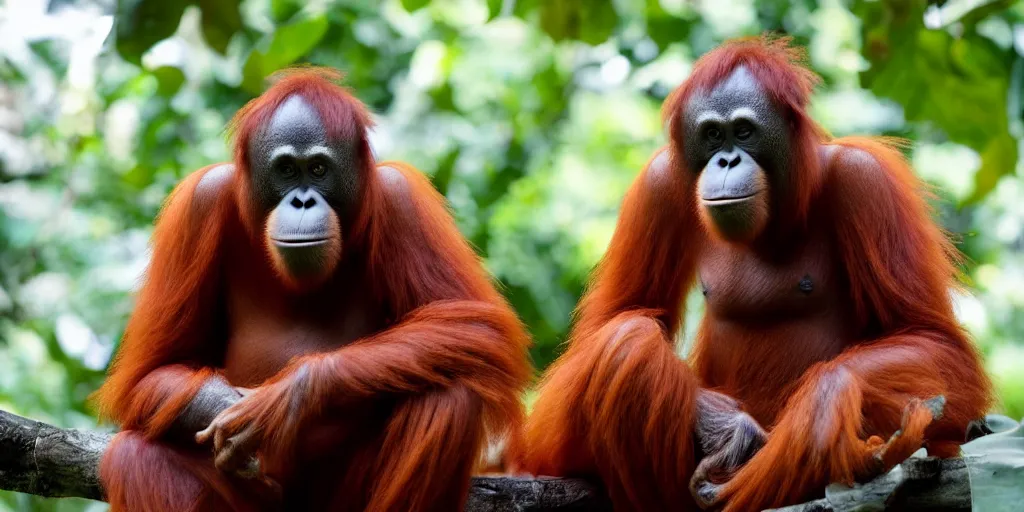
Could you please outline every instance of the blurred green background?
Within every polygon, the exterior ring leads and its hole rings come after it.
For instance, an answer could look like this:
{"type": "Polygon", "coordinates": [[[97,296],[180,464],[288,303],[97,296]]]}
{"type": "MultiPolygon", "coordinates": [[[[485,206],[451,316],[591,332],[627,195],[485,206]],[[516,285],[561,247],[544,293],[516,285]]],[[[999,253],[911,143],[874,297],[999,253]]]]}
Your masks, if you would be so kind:
{"type": "MultiPolygon", "coordinates": [[[[686,77],[694,59],[726,38],[770,30],[790,34],[809,50],[809,62],[826,80],[813,99],[813,115],[835,134],[887,134],[911,139],[909,154],[920,174],[939,188],[941,218],[968,257],[969,294],[957,297],[958,312],[984,351],[999,390],[1001,412],[1020,418],[1024,413],[1024,166],[1020,157],[1024,132],[1024,4],[1010,1],[842,0],[385,0],[381,1],[209,0],[0,0],[0,408],[63,426],[96,427],[85,399],[98,385],[132,307],[132,294],[145,267],[153,218],[170,189],[192,169],[228,158],[223,128],[236,109],[262,90],[265,75],[288,65],[309,62],[347,71],[347,82],[377,116],[372,142],[378,158],[406,160],[429,174],[454,207],[461,230],[476,246],[535,337],[534,360],[541,368],[554,358],[586,276],[609,242],[622,193],[655,148],[665,141],[658,108],[665,95],[686,77]]],[[[0,493],[0,510],[104,510],[101,504],[0,493]]],[[[690,300],[688,337],[700,314],[700,300],[690,300]]]]}

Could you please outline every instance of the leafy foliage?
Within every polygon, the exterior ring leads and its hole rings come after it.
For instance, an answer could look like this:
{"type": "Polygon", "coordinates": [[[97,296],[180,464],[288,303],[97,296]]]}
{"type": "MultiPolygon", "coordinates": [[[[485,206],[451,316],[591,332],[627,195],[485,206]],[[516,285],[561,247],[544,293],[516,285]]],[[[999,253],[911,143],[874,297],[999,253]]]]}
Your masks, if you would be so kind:
{"type": "Polygon", "coordinates": [[[865,6],[865,54],[873,66],[862,74],[863,83],[879,96],[893,99],[901,103],[907,120],[934,123],[953,141],[970,147],[980,153],[983,163],[976,175],[975,191],[967,200],[978,201],[995,187],[1002,176],[1013,172],[1017,157],[1017,142],[1009,132],[1009,114],[1007,106],[1012,62],[1017,56],[1012,48],[1001,48],[992,40],[979,33],[977,19],[969,13],[963,15],[969,21],[959,25],[961,33],[955,37],[948,31],[926,29],[919,21],[924,17],[926,1],[872,2],[865,6]],[[951,102],[966,104],[972,108],[951,108],[951,102]]]}

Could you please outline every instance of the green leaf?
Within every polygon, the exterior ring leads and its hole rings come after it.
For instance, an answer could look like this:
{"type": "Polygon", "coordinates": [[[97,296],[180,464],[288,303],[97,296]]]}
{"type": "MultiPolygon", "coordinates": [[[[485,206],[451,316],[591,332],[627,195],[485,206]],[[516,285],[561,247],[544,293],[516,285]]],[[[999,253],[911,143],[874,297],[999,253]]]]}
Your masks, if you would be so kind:
{"type": "Polygon", "coordinates": [[[118,13],[116,17],[116,47],[120,55],[126,60],[140,66],[142,55],[155,44],[173,35],[179,25],[181,16],[189,2],[181,0],[119,0],[118,13]]]}
{"type": "Polygon", "coordinates": [[[682,18],[665,12],[661,6],[659,0],[647,0],[646,18],[647,24],[647,34],[656,44],[660,51],[664,51],[671,44],[689,40],[691,28],[699,19],[682,18]]]}
{"type": "Polygon", "coordinates": [[[430,91],[429,94],[433,102],[433,105],[436,110],[442,112],[458,112],[454,102],[454,92],[450,84],[446,82],[440,86],[430,91]]]}
{"type": "Polygon", "coordinates": [[[302,6],[301,3],[295,0],[271,0],[270,6],[271,8],[271,15],[274,20],[279,23],[286,21],[299,12],[302,6]]]}
{"type": "Polygon", "coordinates": [[[973,2],[959,2],[952,4],[944,10],[942,20],[942,28],[946,28],[958,23],[970,26],[975,24],[987,18],[991,15],[1005,10],[1009,8],[1020,0],[982,0],[973,2]]]}
{"type": "MultiPolygon", "coordinates": [[[[1019,469],[1024,466],[1024,426],[1017,424],[1012,428],[983,436],[961,446],[970,477],[973,510],[998,511],[996,512],[1018,510],[1020,504],[1024,499],[1024,474],[1019,469]]],[[[1009,418],[1002,418],[999,423],[1008,424],[1015,423],[1009,418]]]]}
{"type": "Polygon", "coordinates": [[[181,69],[171,66],[162,66],[155,69],[151,72],[156,78],[158,82],[157,93],[162,96],[170,97],[177,93],[184,82],[186,77],[181,69]]]}
{"type": "Polygon", "coordinates": [[[590,0],[583,2],[583,7],[581,11],[581,21],[578,39],[588,44],[595,45],[605,42],[612,34],[618,23],[618,15],[611,0],[590,0]]]}
{"type": "Polygon", "coordinates": [[[531,14],[536,11],[541,4],[541,0],[515,0],[513,7],[513,14],[518,17],[524,19],[528,19],[531,14]]]}
{"type": "Polygon", "coordinates": [[[328,22],[326,16],[318,16],[281,26],[275,34],[267,52],[264,56],[264,72],[273,72],[294,62],[312,50],[325,34],[328,28],[328,22]]]}
{"type": "Polygon", "coordinates": [[[540,26],[553,40],[558,41],[569,39],[576,39],[592,45],[600,44],[610,37],[618,23],[618,16],[612,3],[608,0],[562,0],[546,2],[542,4],[540,12],[540,26]]]}
{"type": "Polygon", "coordinates": [[[980,153],[982,164],[975,176],[975,187],[973,192],[963,203],[968,204],[973,204],[983,199],[996,187],[1000,178],[1008,174],[1012,174],[1015,169],[1018,157],[1017,142],[1007,131],[990,140],[989,144],[980,153]]]}
{"type": "Polygon", "coordinates": [[[579,21],[577,16],[580,0],[565,0],[558,2],[548,2],[543,5],[540,12],[540,27],[545,32],[555,41],[560,41],[574,37],[579,31],[578,25],[579,21]]]}
{"type": "Polygon", "coordinates": [[[253,51],[248,58],[243,66],[242,74],[243,78],[242,83],[242,88],[251,93],[258,95],[263,91],[263,80],[265,77],[263,70],[263,57],[259,52],[253,51]]]}
{"type": "Polygon", "coordinates": [[[115,88],[104,94],[104,100],[109,104],[128,96],[145,97],[153,94],[149,78],[145,73],[142,73],[134,75],[129,79],[120,84],[115,88]]]}
{"type": "Polygon", "coordinates": [[[878,96],[894,100],[903,106],[906,120],[933,124],[942,130],[951,141],[966,145],[978,152],[982,160],[981,168],[975,176],[975,189],[964,203],[969,204],[981,199],[994,188],[1000,178],[1014,171],[1017,160],[1017,144],[1009,134],[1008,99],[1013,52],[1000,48],[988,39],[970,30],[956,39],[945,31],[924,29],[923,23],[924,1],[913,2],[889,2],[867,3],[862,15],[865,19],[864,54],[873,66],[861,75],[862,83],[878,96]]]}
{"type": "Polygon", "coordinates": [[[242,21],[239,9],[240,0],[198,0],[198,4],[202,14],[202,30],[205,41],[217,52],[224,54],[232,36],[242,29],[242,21]]]}
{"type": "Polygon", "coordinates": [[[58,76],[63,76],[67,71],[70,52],[70,42],[59,39],[46,39],[32,42],[28,45],[35,54],[58,76]]]}
{"type": "Polygon", "coordinates": [[[263,79],[274,72],[293,63],[310,52],[325,35],[328,28],[327,16],[321,16],[301,20],[281,26],[273,36],[267,50],[263,52],[253,51],[248,58],[243,68],[243,88],[254,94],[259,94],[263,88],[263,79]]]}
{"type": "Polygon", "coordinates": [[[439,162],[436,172],[432,175],[431,180],[438,192],[443,196],[447,195],[449,186],[454,175],[455,165],[461,152],[457,147],[448,151],[444,157],[439,162]]]}
{"type": "Polygon", "coordinates": [[[402,0],[401,3],[405,10],[411,13],[416,11],[424,7],[430,3],[430,0],[402,0]]]}
{"type": "Polygon", "coordinates": [[[504,0],[487,0],[488,14],[487,22],[490,21],[498,17],[502,12],[504,0]]]}

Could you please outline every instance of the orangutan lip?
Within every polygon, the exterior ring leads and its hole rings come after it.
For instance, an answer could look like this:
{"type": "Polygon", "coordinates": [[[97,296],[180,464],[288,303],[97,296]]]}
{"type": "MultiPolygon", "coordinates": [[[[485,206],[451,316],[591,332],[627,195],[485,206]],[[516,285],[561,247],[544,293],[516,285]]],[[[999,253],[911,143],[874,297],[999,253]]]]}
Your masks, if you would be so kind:
{"type": "Polygon", "coordinates": [[[295,239],[289,240],[277,239],[273,239],[274,243],[279,246],[292,247],[310,247],[320,245],[329,241],[329,238],[319,238],[315,239],[295,239]]]}
{"type": "Polygon", "coordinates": [[[748,195],[736,197],[729,197],[710,199],[706,199],[702,198],[702,200],[705,204],[714,205],[725,205],[742,202],[751,199],[761,192],[759,191],[748,195]]]}

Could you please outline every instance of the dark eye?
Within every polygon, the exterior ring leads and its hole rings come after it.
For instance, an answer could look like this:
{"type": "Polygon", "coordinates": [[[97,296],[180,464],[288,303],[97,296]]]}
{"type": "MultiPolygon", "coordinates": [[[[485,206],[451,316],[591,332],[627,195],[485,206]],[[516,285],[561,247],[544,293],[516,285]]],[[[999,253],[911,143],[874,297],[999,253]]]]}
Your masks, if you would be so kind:
{"type": "Polygon", "coordinates": [[[720,130],[715,127],[710,127],[706,132],[707,138],[713,141],[717,141],[721,139],[722,134],[720,130]]]}
{"type": "Polygon", "coordinates": [[[735,131],[735,135],[737,139],[743,141],[749,139],[753,132],[753,127],[748,123],[741,123],[736,126],[735,131]]]}
{"type": "Polygon", "coordinates": [[[314,162],[310,168],[310,172],[316,177],[322,177],[326,174],[327,170],[325,165],[321,162],[314,162]]]}
{"type": "Polygon", "coordinates": [[[287,177],[294,177],[297,173],[297,169],[293,162],[283,162],[277,165],[278,171],[282,176],[287,177]]]}

